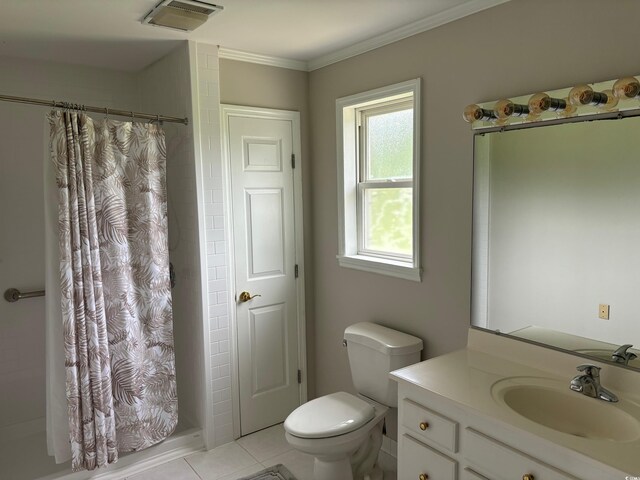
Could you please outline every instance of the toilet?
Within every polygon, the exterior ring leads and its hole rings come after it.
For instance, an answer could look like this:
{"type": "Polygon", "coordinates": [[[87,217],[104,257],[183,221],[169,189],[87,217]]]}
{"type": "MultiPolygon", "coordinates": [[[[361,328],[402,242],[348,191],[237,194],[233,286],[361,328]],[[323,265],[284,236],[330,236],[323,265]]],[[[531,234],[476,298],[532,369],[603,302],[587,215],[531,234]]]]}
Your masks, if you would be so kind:
{"type": "Polygon", "coordinates": [[[358,396],[343,392],[333,393],[310,401],[300,406],[289,415],[284,423],[285,437],[293,448],[314,456],[314,480],[382,480],[382,472],[376,462],[382,442],[382,433],[384,418],[390,407],[397,407],[397,384],[388,378],[388,372],[419,362],[423,345],[421,339],[374,323],[362,322],[350,326],[345,330],[343,343],[347,348],[352,379],[358,396]]]}

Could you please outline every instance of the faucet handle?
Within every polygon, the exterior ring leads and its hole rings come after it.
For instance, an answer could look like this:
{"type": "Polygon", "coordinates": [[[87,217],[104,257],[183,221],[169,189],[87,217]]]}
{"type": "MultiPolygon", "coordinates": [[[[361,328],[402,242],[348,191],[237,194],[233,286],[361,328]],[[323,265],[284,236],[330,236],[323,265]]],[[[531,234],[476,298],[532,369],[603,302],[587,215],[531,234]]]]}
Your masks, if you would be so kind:
{"type": "Polygon", "coordinates": [[[599,373],[601,369],[602,368],[591,364],[582,364],[576,367],[577,371],[582,372],[584,372],[585,375],[590,376],[595,378],[599,377],[599,373]]]}

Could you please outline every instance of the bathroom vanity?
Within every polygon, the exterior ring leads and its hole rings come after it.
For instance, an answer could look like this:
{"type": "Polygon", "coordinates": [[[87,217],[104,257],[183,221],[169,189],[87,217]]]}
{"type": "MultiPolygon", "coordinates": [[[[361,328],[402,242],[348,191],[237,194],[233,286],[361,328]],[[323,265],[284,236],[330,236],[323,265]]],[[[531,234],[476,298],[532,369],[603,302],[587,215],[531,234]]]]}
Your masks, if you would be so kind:
{"type": "Polygon", "coordinates": [[[602,365],[602,385],[614,391],[619,398],[616,404],[590,398],[569,389],[570,380],[579,373],[574,368],[585,362],[583,358],[512,340],[471,328],[467,348],[395,371],[390,376],[399,383],[398,478],[402,480],[480,480],[563,480],[572,479],[595,480],[623,479],[640,475],[640,400],[635,371],[602,365]]]}

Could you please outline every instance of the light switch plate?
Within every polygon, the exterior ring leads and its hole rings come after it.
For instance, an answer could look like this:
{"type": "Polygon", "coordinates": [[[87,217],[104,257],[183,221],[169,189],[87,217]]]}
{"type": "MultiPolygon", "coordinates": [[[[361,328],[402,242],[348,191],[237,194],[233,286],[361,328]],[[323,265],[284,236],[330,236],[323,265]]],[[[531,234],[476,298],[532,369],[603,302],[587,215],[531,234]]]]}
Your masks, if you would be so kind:
{"type": "Polygon", "coordinates": [[[606,304],[599,304],[599,318],[602,319],[608,320],[609,318],[609,314],[610,306],[606,304]]]}

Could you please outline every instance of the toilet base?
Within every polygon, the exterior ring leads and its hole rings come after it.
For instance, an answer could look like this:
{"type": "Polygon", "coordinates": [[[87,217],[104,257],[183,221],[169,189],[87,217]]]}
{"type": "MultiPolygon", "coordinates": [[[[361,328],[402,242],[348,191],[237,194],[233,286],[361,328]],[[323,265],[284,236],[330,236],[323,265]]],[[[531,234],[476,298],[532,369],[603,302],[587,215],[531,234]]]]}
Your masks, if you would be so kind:
{"type": "Polygon", "coordinates": [[[353,480],[352,468],[349,457],[344,457],[337,459],[325,459],[317,457],[314,460],[314,480],[335,480],[340,479],[349,480],[353,480]]]}
{"type": "Polygon", "coordinates": [[[377,423],[370,429],[365,439],[357,442],[352,449],[361,444],[356,450],[338,452],[334,451],[323,454],[318,452],[306,452],[314,454],[314,480],[382,480],[383,472],[376,462],[382,442],[383,419],[379,419],[377,423]]]}
{"type": "Polygon", "coordinates": [[[382,444],[382,435],[384,420],[381,420],[372,428],[367,439],[356,452],[352,455],[350,460],[352,468],[354,480],[382,480],[382,472],[377,464],[377,460],[382,444]]]}

